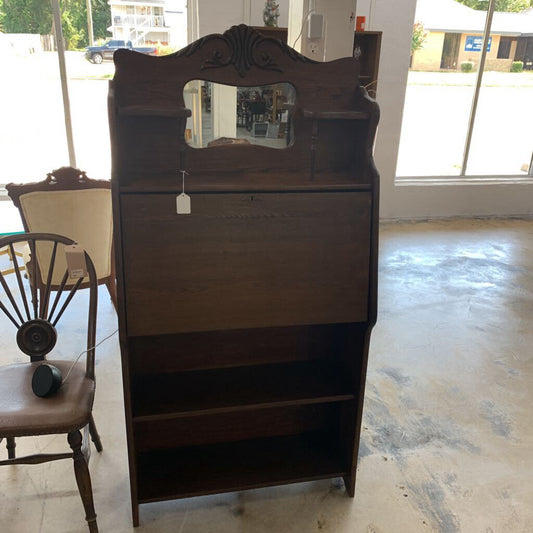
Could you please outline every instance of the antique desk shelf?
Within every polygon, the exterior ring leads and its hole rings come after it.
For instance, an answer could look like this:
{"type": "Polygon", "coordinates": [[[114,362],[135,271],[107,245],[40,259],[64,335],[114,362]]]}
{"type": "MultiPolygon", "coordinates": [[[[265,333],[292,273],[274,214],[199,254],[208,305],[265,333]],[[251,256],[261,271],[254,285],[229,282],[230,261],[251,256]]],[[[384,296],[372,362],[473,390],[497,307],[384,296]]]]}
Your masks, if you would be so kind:
{"type": "Polygon", "coordinates": [[[220,35],[210,35],[169,56],[151,57],[120,49],[115,55],[116,74],[110,85],[109,104],[113,165],[112,178],[120,329],[133,519],[138,524],[140,503],[323,478],[343,476],[348,494],[353,497],[370,331],[376,320],[378,193],[378,175],[371,155],[379,113],[378,106],[359,85],[359,65],[352,57],[321,64],[308,60],[280,41],[264,37],[249,27],[237,26],[220,35]],[[193,148],[185,142],[185,131],[190,112],[185,106],[182,88],[192,79],[237,86],[258,86],[290,82],[297,92],[292,117],[293,139],[282,149],[240,144],[193,148]],[[187,170],[186,190],[192,201],[191,215],[176,214],[176,195],[182,192],[179,169],[187,170]]]}

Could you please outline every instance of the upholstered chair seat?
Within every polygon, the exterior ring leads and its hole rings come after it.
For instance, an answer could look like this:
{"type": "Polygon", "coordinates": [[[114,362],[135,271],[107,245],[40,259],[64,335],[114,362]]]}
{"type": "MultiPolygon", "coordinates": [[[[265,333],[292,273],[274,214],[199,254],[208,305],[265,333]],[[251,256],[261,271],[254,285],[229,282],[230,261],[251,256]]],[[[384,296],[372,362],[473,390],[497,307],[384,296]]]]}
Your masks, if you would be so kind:
{"type": "MultiPolygon", "coordinates": [[[[81,429],[89,423],[95,390],[95,381],[86,377],[85,367],[81,362],[75,365],[69,375],[68,379],[55,394],[47,398],[42,398],[35,395],[32,390],[32,379],[36,366],[42,363],[21,363],[0,367],[0,435],[7,437],[16,437],[62,433],[66,433],[74,429],[81,429]]],[[[71,361],[47,360],[47,363],[57,367],[65,377],[72,363],[71,361]]]]}

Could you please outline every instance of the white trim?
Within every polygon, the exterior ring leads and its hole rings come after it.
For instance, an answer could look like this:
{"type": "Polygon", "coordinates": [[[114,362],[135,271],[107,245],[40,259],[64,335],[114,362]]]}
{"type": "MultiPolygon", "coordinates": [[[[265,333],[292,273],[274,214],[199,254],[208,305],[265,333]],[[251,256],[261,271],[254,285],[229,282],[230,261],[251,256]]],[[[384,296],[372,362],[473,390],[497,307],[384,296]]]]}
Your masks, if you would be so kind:
{"type": "Polygon", "coordinates": [[[413,223],[428,221],[436,221],[457,220],[466,218],[476,220],[533,220],[533,215],[506,215],[502,216],[488,215],[474,215],[467,217],[462,216],[460,217],[452,215],[450,216],[430,216],[415,218],[405,218],[401,219],[393,218],[379,218],[380,226],[387,225],[392,225],[398,223],[414,222],[413,223]]]}
{"type": "Polygon", "coordinates": [[[395,186],[392,192],[384,192],[388,196],[387,202],[382,204],[381,216],[386,219],[409,219],[443,217],[502,216],[533,216],[533,182],[524,180],[520,184],[515,181],[486,183],[477,182],[456,183],[438,183],[422,185],[403,184],[395,186]]]}
{"type": "Polygon", "coordinates": [[[190,44],[200,38],[199,29],[199,11],[198,0],[188,0],[187,7],[187,44],[190,44]]]}
{"type": "Polygon", "coordinates": [[[519,175],[505,176],[480,176],[473,176],[461,177],[453,176],[435,176],[413,177],[396,177],[395,184],[397,186],[443,186],[487,185],[489,184],[506,185],[521,185],[519,184],[533,185],[533,177],[519,175]]]}
{"type": "Polygon", "coordinates": [[[252,8],[251,6],[252,0],[243,0],[243,22],[248,25],[251,25],[251,14],[252,8]]]}

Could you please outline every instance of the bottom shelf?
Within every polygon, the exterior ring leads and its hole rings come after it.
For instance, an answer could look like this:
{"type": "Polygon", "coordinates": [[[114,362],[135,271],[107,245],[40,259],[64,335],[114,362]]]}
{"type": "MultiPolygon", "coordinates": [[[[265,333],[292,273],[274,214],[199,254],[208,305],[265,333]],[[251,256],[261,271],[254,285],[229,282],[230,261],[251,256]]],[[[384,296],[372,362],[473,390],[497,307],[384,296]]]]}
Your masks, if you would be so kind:
{"type": "Polygon", "coordinates": [[[296,435],[191,447],[160,451],[152,451],[139,454],[137,467],[138,485],[138,501],[142,503],[254,488],[333,477],[341,477],[347,473],[336,444],[331,434],[318,433],[296,435]]]}

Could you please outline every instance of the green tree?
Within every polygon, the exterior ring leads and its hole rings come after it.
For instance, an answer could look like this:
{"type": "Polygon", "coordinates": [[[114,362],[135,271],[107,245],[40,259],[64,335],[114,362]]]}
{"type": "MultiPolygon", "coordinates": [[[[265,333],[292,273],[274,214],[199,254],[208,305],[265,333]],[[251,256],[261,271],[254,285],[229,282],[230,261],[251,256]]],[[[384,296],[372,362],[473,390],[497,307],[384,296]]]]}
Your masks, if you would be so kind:
{"type": "Polygon", "coordinates": [[[110,37],[109,36],[107,29],[111,24],[111,11],[107,0],[92,0],[93,25],[94,35],[94,39],[110,37]]]}
{"type": "MultiPolygon", "coordinates": [[[[63,34],[69,50],[86,47],[89,43],[86,4],[85,0],[62,0],[61,5],[63,34]]],[[[111,23],[110,7],[106,0],[91,0],[92,7],[94,39],[108,37],[107,28],[111,23]]]]}
{"type": "Polygon", "coordinates": [[[38,0],[4,0],[2,7],[3,25],[5,33],[25,33],[48,34],[51,32],[52,24],[52,13],[50,1],[38,0]]]}
{"type": "Polygon", "coordinates": [[[3,5],[3,0],[0,0],[0,32],[3,32],[4,30],[4,23],[5,15],[3,5]]]}
{"type": "MultiPolygon", "coordinates": [[[[533,6],[533,0],[496,0],[495,5],[495,11],[512,12],[518,12],[523,11],[533,6]]],[[[477,10],[487,10],[488,0],[455,0],[455,1],[477,10]]]]}
{"type": "Polygon", "coordinates": [[[67,0],[63,0],[60,5],[61,13],[61,20],[63,35],[65,42],[65,46],[67,50],[75,50],[81,46],[86,36],[87,31],[83,26],[80,19],[82,19],[82,11],[80,8],[80,4],[86,5],[83,1],[67,0]]]}
{"type": "MultiPolygon", "coordinates": [[[[50,0],[0,0],[0,25],[6,33],[25,33],[50,34],[53,30],[53,20],[51,4],[50,0]]],[[[60,0],[62,27],[66,48],[72,50],[88,46],[87,13],[85,0],[60,0]]],[[[107,38],[107,27],[111,24],[110,7],[106,0],[92,0],[94,38],[107,38]]]]}

